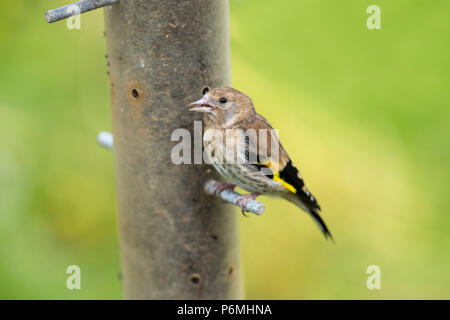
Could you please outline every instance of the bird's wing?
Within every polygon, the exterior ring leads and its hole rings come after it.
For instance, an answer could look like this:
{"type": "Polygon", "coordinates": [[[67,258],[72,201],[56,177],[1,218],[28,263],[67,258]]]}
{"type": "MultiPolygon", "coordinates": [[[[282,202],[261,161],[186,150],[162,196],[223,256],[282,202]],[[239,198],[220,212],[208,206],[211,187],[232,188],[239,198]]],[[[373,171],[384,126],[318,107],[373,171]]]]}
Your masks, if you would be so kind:
{"type": "Polygon", "coordinates": [[[291,160],[288,154],[280,142],[278,136],[266,119],[256,113],[254,117],[250,117],[238,122],[235,126],[240,128],[247,132],[248,129],[254,129],[257,133],[257,139],[248,138],[245,142],[245,157],[249,160],[249,164],[254,166],[270,179],[279,182],[289,194],[286,198],[300,206],[304,210],[309,213],[327,237],[331,237],[330,233],[319,213],[321,209],[316,199],[306,187],[302,176],[291,160]],[[267,135],[261,133],[265,131],[267,135]],[[262,129],[266,130],[260,131],[262,129]]]}
{"type": "Polygon", "coordinates": [[[257,168],[270,179],[280,182],[286,190],[296,194],[300,193],[306,189],[304,185],[302,177],[291,161],[287,153],[280,142],[277,133],[268,122],[268,121],[256,113],[254,115],[236,123],[235,128],[242,129],[245,133],[245,143],[240,149],[238,145],[238,153],[245,155],[245,162],[257,168]],[[256,133],[253,136],[252,131],[256,133]]]}

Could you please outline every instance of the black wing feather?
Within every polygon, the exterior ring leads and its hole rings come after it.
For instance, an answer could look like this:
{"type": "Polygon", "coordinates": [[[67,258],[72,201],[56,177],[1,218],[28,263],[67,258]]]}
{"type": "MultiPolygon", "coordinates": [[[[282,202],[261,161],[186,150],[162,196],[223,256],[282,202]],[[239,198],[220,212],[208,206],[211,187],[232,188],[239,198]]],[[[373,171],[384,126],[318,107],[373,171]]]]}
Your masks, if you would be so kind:
{"type": "MultiPolygon", "coordinates": [[[[279,173],[279,177],[287,183],[293,186],[296,191],[295,195],[300,201],[305,210],[309,213],[324,234],[327,239],[328,237],[334,241],[333,238],[326,225],[319,213],[321,209],[316,199],[305,186],[303,179],[300,177],[298,169],[293,165],[291,160],[289,160],[283,169],[279,173]]],[[[256,154],[256,159],[257,163],[251,163],[250,154],[250,140],[248,136],[245,136],[245,159],[246,163],[252,165],[257,170],[264,173],[268,178],[273,179],[274,175],[266,165],[262,164],[258,154],[256,154]]]]}
{"type": "Polygon", "coordinates": [[[326,238],[327,237],[333,238],[326,225],[319,213],[321,209],[316,199],[308,190],[305,186],[303,179],[300,176],[297,168],[293,165],[291,160],[289,160],[284,168],[279,173],[280,178],[294,187],[296,191],[296,195],[301,201],[307,209],[312,217],[324,234],[326,238]]]}

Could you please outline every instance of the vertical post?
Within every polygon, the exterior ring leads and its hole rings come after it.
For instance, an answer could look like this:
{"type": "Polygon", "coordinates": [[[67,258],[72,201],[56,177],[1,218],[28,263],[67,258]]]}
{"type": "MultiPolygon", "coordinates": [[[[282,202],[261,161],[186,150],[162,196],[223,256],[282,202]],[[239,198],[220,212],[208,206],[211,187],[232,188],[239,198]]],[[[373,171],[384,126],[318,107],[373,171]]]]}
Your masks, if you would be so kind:
{"type": "Polygon", "coordinates": [[[171,150],[175,143],[171,141],[171,133],[178,128],[185,128],[189,130],[193,139],[193,121],[200,119],[198,114],[188,112],[188,103],[200,97],[202,86],[207,86],[230,85],[228,6],[228,0],[122,0],[114,5],[105,8],[106,28],[110,69],[110,85],[118,202],[119,239],[124,293],[125,299],[242,299],[240,260],[236,213],[228,206],[219,203],[204,193],[204,183],[214,175],[206,165],[174,165],[171,160],[171,150]]]}

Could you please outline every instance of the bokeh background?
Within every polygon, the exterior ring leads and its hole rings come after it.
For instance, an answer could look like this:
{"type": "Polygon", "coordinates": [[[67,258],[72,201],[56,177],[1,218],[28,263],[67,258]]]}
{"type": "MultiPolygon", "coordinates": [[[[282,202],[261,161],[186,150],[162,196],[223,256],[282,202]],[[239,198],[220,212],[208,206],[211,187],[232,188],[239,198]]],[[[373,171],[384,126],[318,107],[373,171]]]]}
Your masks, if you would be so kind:
{"type": "MultiPolygon", "coordinates": [[[[246,293],[250,299],[407,299],[450,299],[450,98],[450,48],[448,35],[450,30],[450,2],[446,0],[350,1],[314,0],[230,0],[231,43],[233,86],[252,96],[258,111],[280,129],[281,139],[323,207],[323,214],[336,240],[336,244],[326,241],[308,216],[284,201],[261,197],[268,209],[262,217],[239,218],[246,293]],[[381,30],[368,30],[366,9],[371,3],[381,6],[381,30]],[[370,264],[381,267],[381,290],[368,290],[366,269],[370,264]]],[[[103,17],[101,10],[83,15],[81,30],[67,30],[65,22],[48,25],[43,18],[44,11],[65,4],[69,1],[0,1],[0,299],[98,299],[122,298],[116,228],[116,205],[112,153],[97,146],[95,138],[99,131],[111,129],[103,17]],[[66,290],[66,266],[78,264],[82,270],[82,290],[66,290]]]]}

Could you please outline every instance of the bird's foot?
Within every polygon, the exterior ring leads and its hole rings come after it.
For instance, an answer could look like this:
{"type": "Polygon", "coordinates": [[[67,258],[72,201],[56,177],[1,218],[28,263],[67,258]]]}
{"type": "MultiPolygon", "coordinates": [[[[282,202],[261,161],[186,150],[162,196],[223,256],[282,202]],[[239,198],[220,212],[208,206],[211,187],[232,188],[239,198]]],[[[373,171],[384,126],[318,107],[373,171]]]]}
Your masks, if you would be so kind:
{"type": "Polygon", "coordinates": [[[247,216],[245,213],[246,208],[249,201],[254,200],[261,194],[257,193],[251,193],[253,194],[249,194],[241,196],[236,200],[236,204],[240,207],[242,213],[246,218],[247,216]]]}
{"type": "Polygon", "coordinates": [[[234,190],[234,189],[236,186],[234,184],[225,182],[219,182],[221,183],[217,183],[217,184],[212,191],[212,193],[214,193],[217,197],[222,191],[227,190],[234,190]]]}

